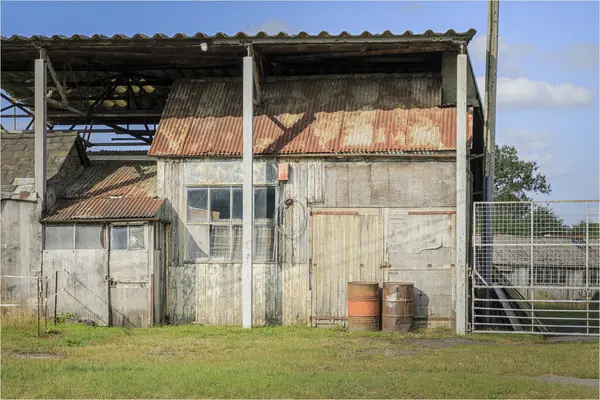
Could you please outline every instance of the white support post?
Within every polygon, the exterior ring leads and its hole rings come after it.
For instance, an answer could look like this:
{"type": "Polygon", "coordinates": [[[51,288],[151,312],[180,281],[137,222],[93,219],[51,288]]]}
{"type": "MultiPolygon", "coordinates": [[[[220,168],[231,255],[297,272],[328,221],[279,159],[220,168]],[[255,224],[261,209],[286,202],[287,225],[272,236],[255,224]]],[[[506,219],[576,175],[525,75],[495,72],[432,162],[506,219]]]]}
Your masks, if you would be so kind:
{"type": "Polygon", "coordinates": [[[47,89],[47,69],[45,60],[42,58],[35,60],[35,98],[34,103],[35,107],[34,111],[35,131],[35,190],[41,202],[42,211],[46,211],[46,139],[47,107],[46,97],[47,89]]]}
{"type": "Polygon", "coordinates": [[[456,265],[455,269],[456,277],[456,302],[455,306],[456,320],[456,334],[465,334],[467,326],[467,224],[466,218],[468,205],[467,196],[467,57],[463,50],[457,57],[457,121],[456,132],[457,136],[456,143],[456,265]]]}
{"type": "Polygon", "coordinates": [[[253,171],[253,85],[254,78],[253,71],[253,58],[248,56],[243,58],[243,248],[242,281],[242,320],[244,328],[252,328],[252,307],[253,295],[252,291],[253,271],[253,224],[254,220],[253,171]]]}

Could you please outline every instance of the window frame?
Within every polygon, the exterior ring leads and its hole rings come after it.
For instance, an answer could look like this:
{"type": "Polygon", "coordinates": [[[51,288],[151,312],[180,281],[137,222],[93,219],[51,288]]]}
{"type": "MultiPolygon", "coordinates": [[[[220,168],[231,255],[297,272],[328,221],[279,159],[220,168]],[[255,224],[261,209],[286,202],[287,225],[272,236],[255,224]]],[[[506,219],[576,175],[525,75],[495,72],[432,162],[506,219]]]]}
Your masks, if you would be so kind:
{"type": "Polygon", "coordinates": [[[109,242],[109,250],[118,252],[123,251],[148,251],[148,233],[146,227],[148,223],[142,222],[135,222],[127,223],[129,222],[119,223],[110,223],[109,242]],[[144,234],[144,239],[143,241],[144,247],[140,249],[130,249],[130,226],[142,226],[144,234]],[[125,249],[113,249],[113,227],[122,227],[127,226],[127,244],[125,249]]]}
{"type": "MultiPolygon", "coordinates": [[[[240,264],[243,260],[235,258],[235,227],[242,229],[243,225],[243,219],[233,219],[234,211],[234,189],[243,189],[243,184],[194,184],[192,185],[184,185],[184,194],[183,192],[185,214],[186,218],[184,224],[187,226],[209,226],[208,236],[209,240],[208,245],[208,256],[203,258],[187,259],[188,243],[188,234],[185,238],[184,253],[184,264],[204,263],[209,264],[240,264]],[[188,192],[195,189],[207,189],[207,206],[208,218],[204,221],[191,221],[189,215],[188,192]],[[211,189],[223,189],[229,188],[229,220],[213,220],[211,208],[211,189]],[[229,227],[229,251],[228,256],[221,258],[216,258],[211,255],[212,226],[225,226],[229,227]]],[[[277,263],[278,249],[276,211],[275,209],[272,222],[261,222],[257,224],[255,217],[253,223],[253,240],[256,247],[256,227],[271,227],[273,230],[273,247],[272,256],[265,260],[256,260],[254,261],[267,264],[272,263],[277,263]]],[[[274,200],[275,208],[277,207],[279,195],[279,186],[275,184],[258,184],[254,186],[254,196],[257,188],[274,188],[274,200]]],[[[256,255],[256,248],[254,252],[256,255]]]]}
{"type": "Polygon", "coordinates": [[[104,222],[98,223],[80,222],[74,221],[70,222],[49,223],[45,223],[43,227],[43,251],[91,251],[106,250],[110,247],[108,246],[107,233],[107,223],[104,222]],[[77,225],[96,225],[101,226],[102,237],[101,244],[101,248],[77,248],[77,242],[76,238],[77,232],[77,225]],[[71,236],[71,241],[72,247],[68,248],[60,249],[47,249],[47,228],[50,226],[66,226],[70,227],[72,231],[71,236]]]}

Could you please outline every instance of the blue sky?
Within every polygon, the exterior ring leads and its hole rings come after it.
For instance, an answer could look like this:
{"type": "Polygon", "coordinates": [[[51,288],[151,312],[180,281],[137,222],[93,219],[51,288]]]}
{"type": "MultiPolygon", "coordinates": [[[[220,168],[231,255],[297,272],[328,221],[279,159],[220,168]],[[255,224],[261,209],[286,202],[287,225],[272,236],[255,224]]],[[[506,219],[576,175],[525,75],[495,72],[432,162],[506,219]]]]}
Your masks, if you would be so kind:
{"type": "MultiPolygon", "coordinates": [[[[502,1],[500,7],[499,84],[498,91],[497,142],[516,145],[523,157],[536,160],[552,185],[551,199],[594,199],[599,197],[599,76],[598,61],[599,31],[599,2],[524,2],[502,1]]],[[[483,77],[487,2],[168,2],[12,2],[2,1],[1,35],[65,34],[166,33],[223,32],[227,33],[265,31],[272,33],[280,31],[317,33],[323,30],[335,33],[345,30],[355,34],[367,30],[375,33],[389,30],[397,34],[409,29],[417,33],[429,29],[444,31],[451,28],[459,31],[475,28],[478,34],[469,48],[477,77],[483,77]]]]}

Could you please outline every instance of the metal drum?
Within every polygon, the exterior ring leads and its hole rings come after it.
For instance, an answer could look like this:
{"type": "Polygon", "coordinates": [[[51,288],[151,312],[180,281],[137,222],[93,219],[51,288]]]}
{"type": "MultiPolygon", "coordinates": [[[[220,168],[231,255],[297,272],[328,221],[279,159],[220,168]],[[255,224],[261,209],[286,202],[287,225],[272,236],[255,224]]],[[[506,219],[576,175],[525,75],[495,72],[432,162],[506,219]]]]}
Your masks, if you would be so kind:
{"type": "Polygon", "coordinates": [[[406,332],[410,330],[413,322],[413,292],[414,286],[412,283],[394,282],[387,282],[383,284],[382,303],[382,330],[388,332],[406,332]]]}
{"type": "Polygon", "coordinates": [[[380,310],[379,307],[379,284],[376,282],[348,282],[348,331],[374,331],[378,330],[380,310]]]}

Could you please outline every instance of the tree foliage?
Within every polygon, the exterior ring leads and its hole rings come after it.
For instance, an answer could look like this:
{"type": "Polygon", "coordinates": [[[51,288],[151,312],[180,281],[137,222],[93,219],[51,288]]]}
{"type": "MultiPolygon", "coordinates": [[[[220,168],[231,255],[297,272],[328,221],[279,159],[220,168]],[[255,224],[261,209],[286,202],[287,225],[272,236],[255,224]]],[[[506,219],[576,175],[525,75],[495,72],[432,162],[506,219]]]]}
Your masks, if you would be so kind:
{"type": "Polygon", "coordinates": [[[534,161],[527,161],[519,158],[518,152],[515,146],[505,145],[500,146],[496,145],[495,157],[494,201],[532,201],[529,195],[533,193],[540,194],[548,194],[552,191],[549,183],[548,183],[545,175],[540,172],[538,164],[534,161]]]}

